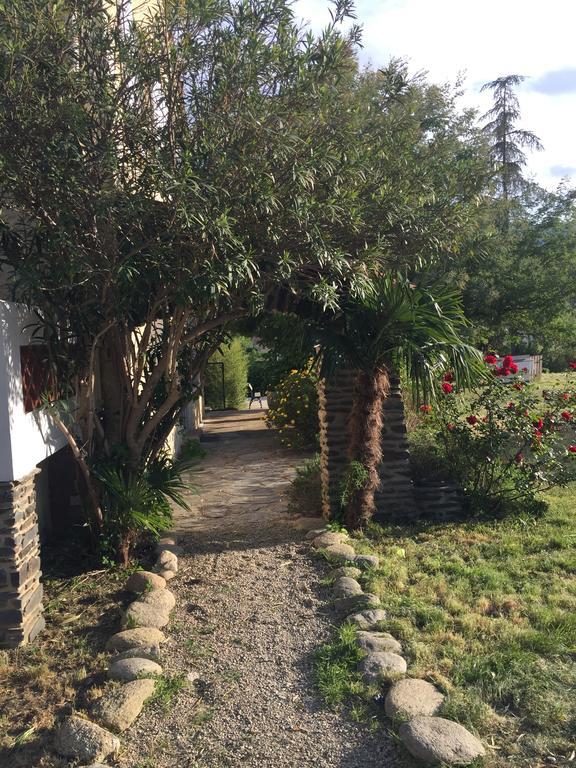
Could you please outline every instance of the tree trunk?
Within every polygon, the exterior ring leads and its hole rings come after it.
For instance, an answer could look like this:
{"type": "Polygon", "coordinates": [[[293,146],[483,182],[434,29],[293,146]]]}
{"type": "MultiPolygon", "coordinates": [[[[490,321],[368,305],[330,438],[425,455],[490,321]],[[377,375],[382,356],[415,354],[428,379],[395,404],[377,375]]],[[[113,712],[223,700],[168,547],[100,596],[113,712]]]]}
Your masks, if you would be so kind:
{"type": "Polygon", "coordinates": [[[349,467],[354,462],[360,463],[367,473],[367,477],[360,487],[351,489],[344,513],[344,523],[348,528],[355,529],[363,527],[373,517],[375,510],[375,493],[379,485],[379,475],[378,468],[382,458],[381,436],[383,423],[382,414],[383,403],[389,391],[390,384],[388,371],[380,370],[375,372],[359,371],[356,382],[353,404],[349,419],[349,467]]]}

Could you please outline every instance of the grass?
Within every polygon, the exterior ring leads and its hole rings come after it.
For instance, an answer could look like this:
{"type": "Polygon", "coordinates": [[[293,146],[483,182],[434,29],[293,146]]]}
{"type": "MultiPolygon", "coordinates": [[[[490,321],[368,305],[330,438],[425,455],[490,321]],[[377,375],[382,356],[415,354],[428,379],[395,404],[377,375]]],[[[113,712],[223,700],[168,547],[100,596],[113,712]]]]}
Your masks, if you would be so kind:
{"type": "Polygon", "coordinates": [[[156,683],[154,692],[147,702],[148,705],[157,705],[164,711],[168,710],[174,699],[187,684],[186,677],[184,674],[171,676],[163,674],[155,678],[156,683]]]}
{"type": "MultiPolygon", "coordinates": [[[[358,542],[357,549],[379,553],[380,566],[363,574],[364,589],[380,595],[389,617],[386,629],[396,635],[403,644],[411,675],[431,679],[448,695],[444,712],[495,744],[486,763],[492,765],[536,766],[553,757],[560,763],[573,760],[576,725],[576,520],[574,514],[575,486],[545,494],[550,507],[544,517],[429,525],[425,527],[373,526],[358,542]]],[[[319,684],[327,700],[336,703],[348,695],[351,682],[336,667],[319,675],[319,684]]],[[[348,630],[343,627],[344,636],[335,641],[344,659],[351,659],[348,630]]],[[[323,658],[331,658],[328,649],[323,658]]]]}

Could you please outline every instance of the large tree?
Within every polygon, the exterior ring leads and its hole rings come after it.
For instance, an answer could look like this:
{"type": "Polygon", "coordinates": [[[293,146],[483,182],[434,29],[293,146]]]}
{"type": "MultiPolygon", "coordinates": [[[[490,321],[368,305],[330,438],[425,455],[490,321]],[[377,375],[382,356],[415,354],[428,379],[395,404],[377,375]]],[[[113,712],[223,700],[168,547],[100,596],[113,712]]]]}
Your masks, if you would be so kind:
{"type": "Polygon", "coordinates": [[[12,279],[13,297],[37,309],[40,336],[47,345],[59,396],[72,406],[50,409],[69,440],[83,474],[93,520],[99,528],[105,520],[102,465],[121,467],[127,488],[155,460],[184,403],[194,394],[195,385],[227,322],[262,305],[281,281],[330,305],[337,284],[355,285],[354,257],[334,245],[334,228],[354,225],[347,202],[354,186],[342,157],[342,140],[327,119],[341,80],[353,70],[354,29],[346,40],[336,30],[347,4],[337,5],[332,24],[316,37],[298,25],[286,0],[159,2],[136,23],[111,14],[104,0],[8,0],[0,10],[0,200],[4,203],[2,260],[12,279]]]}

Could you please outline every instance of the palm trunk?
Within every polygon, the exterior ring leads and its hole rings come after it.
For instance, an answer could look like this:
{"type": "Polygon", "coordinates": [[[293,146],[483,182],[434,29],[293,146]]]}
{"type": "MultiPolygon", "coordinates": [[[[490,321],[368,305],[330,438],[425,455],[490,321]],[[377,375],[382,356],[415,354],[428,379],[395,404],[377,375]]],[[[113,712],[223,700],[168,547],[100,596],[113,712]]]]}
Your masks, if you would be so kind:
{"type": "Polygon", "coordinates": [[[381,436],[383,423],[382,414],[383,403],[390,389],[389,373],[383,369],[375,372],[359,371],[356,382],[353,405],[349,416],[349,445],[348,454],[350,465],[355,461],[362,464],[367,473],[367,478],[360,488],[354,489],[350,495],[344,513],[344,524],[351,529],[361,528],[373,517],[375,510],[375,493],[379,485],[379,476],[378,467],[382,458],[381,436]]]}

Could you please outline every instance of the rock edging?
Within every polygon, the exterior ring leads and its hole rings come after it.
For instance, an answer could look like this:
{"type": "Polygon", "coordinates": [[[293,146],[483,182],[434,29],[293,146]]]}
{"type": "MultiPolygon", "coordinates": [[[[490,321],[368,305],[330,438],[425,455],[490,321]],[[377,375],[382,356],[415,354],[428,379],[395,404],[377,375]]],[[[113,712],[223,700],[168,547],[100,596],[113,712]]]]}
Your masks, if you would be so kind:
{"type": "Polygon", "coordinates": [[[403,656],[401,642],[384,630],[387,617],[377,596],[364,592],[358,580],[363,570],[379,567],[379,558],[375,555],[357,555],[347,533],[330,531],[326,528],[310,531],[306,536],[312,547],[340,566],[333,573],[333,608],[349,622],[357,627],[356,643],[365,654],[357,667],[365,684],[377,687],[386,681],[392,683],[385,698],[385,714],[396,724],[401,723],[398,732],[400,740],[413,757],[430,764],[468,765],[476,759],[485,755],[485,749],[479,739],[458,723],[439,716],[445,697],[435,686],[425,680],[403,677],[409,668],[403,656]]]}
{"type": "Polygon", "coordinates": [[[131,726],[155,691],[157,677],[163,673],[160,661],[160,645],[167,640],[161,629],[169,623],[169,617],[176,603],[176,598],[166,587],[166,583],[178,574],[178,556],[182,551],[173,536],[163,536],[156,545],[156,561],[152,571],[141,570],[134,573],[127,580],[125,589],[138,597],[124,611],[121,622],[121,630],[110,637],[105,647],[112,655],[110,667],[107,671],[109,682],[102,696],[96,701],[91,710],[92,719],[74,714],[66,718],[55,731],[53,746],[58,755],[86,763],[100,764],[106,759],[115,757],[121,748],[121,742],[117,735],[131,726]]]}

